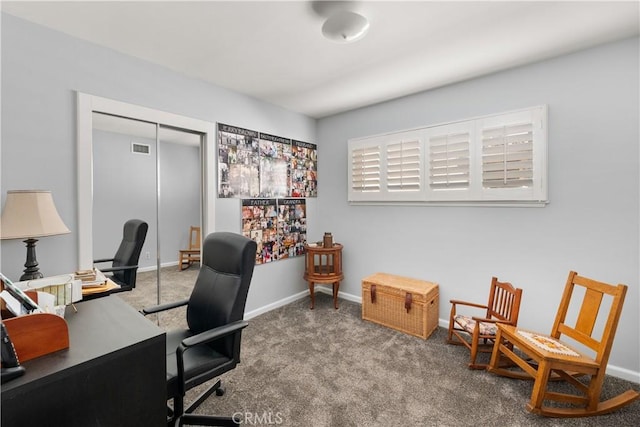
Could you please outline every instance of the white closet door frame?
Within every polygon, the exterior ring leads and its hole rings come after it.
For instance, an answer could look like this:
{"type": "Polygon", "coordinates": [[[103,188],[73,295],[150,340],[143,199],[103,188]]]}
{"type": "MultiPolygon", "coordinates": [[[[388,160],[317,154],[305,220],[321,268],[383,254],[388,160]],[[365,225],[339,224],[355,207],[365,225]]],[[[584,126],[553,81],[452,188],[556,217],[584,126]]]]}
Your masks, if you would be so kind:
{"type": "Polygon", "coordinates": [[[77,92],[77,180],[78,202],[78,269],[93,269],[93,237],[92,233],[93,203],[93,159],[92,138],[93,124],[92,114],[96,112],[125,117],[198,132],[203,134],[202,151],[202,185],[203,193],[202,202],[203,236],[215,230],[215,206],[217,183],[217,176],[215,168],[215,123],[204,121],[110,99],[77,92]]]}

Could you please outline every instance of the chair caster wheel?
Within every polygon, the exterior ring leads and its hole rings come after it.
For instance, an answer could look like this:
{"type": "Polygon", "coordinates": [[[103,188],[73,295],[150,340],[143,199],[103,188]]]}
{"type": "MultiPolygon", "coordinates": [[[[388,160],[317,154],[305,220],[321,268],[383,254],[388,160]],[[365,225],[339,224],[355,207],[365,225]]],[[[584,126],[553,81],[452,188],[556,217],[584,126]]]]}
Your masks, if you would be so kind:
{"type": "Polygon", "coordinates": [[[215,394],[218,396],[223,396],[225,393],[225,389],[221,387],[215,390],[215,394]]]}

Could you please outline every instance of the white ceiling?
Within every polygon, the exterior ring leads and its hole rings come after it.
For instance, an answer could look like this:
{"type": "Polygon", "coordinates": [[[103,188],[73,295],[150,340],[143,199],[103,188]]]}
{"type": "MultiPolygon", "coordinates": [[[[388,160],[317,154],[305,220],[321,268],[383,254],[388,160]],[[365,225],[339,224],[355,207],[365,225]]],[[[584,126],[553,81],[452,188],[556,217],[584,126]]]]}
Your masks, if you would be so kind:
{"type": "Polygon", "coordinates": [[[1,1],[2,10],[25,19],[157,64],[190,76],[317,118],[574,51],[606,42],[639,34],[639,1],[574,1],[570,2],[540,1],[368,1],[350,2],[349,7],[367,17],[370,22],[369,32],[362,40],[349,44],[339,44],[323,38],[321,31],[323,20],[321,10],[340,2],[280,1],[251,1],[25,2],[1,1]]]}

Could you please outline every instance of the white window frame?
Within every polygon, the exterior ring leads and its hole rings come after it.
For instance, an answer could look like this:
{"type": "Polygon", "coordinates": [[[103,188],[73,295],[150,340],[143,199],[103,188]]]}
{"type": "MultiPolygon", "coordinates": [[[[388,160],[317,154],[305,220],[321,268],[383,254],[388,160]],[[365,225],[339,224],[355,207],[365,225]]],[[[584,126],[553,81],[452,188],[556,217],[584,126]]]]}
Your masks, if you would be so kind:
{"type": "MultiPolygon", "coordinates": [[[[348,143],[348,202],[355,204],[410,204],[463,205],[500,205],[543,206],[548,203],[547,176],[547,106],[543,105],[524,109],[474,118],[374,136],[350,139],[348,143]],[[483,130],[495,127],[531,123],[533,147],[532,152],[532,185],[525,187],[497,188],[483,188],[483,130]],[[454,186],[436,186],[431,175],[431,140],[446,135],[456,135],[462,133],[469,133],[469,181],[466,187],[454,186]],[[418,140],[420,147],[420,180],[418,189],[407,191],[390,191],[387,185],[388,165],[387,148],[400,141],[418,140]],[[359,191],[353,187],[353,163],[355,150],[378,146],[380,159],[379,164],[379,188],[375,191],[359,191]]],[[[516,168],[516,175],[523,169],[516,168]]]]}

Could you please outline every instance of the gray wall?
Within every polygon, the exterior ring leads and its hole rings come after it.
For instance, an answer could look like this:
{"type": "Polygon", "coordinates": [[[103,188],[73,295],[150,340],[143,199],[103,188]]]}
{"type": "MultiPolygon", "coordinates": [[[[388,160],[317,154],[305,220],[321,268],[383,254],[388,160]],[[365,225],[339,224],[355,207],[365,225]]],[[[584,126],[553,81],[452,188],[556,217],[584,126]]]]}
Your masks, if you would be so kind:
{"type": "Polygon", "coordinates": [[[520,325],[543,331],[550,330],[569,270],[603,281],[628,284],[629,289],[610,364],[634,372],[637,382],[640,361],[639,304],[639,39],[631,39],[536,64],[499,73],[320,120],[318,125],[319,161],[318,228],[333,232],[334,238],[344,244],[345,279],[340,290],[353,295],[360,295],[360,279],[379,270],[434,281],[440,283],[440,319],[447,319],[451,298],[485,302],[491,277],[495,275],[524,289],[520,325]],[[545,208],[352,206],[347,203],[347,139],[512,110],[546,103],[549,108],[549,203],[545,208]]]}
{"type": "MultiPolygon", "coordinates": [[[[77,268],[76,119],[75,97],[77,91],[139,105],[211,122],[221,122],[310,142],[315,142],[316,121],[310,118],[204,82],[179,75],[169,70],[59,33],[3,13],[1,29],[2,99],[2,126],[1,191],[3,205],[7,190],[35,188],[51,190],[62,218],[72,232],[66,235],[44,238],[38,242],[37,253],[41,269],[45,275],[63,274],[77,268]]],[[[305,290],[306,286],[302,278],[304,265],[302,257],[256,267],[246,310],[255,310],[268,306],[305,290]]],[[[26,250],[22,241],[1,241],[0,269],[10,278],[17,279],[22,273],[26,250]]],[[[216,200],[215,217],[217,230],[241,232],[240,200],[216,200]]],[[[313,230],[315,201],[309,203],[310,226],[313,230]]]]}

